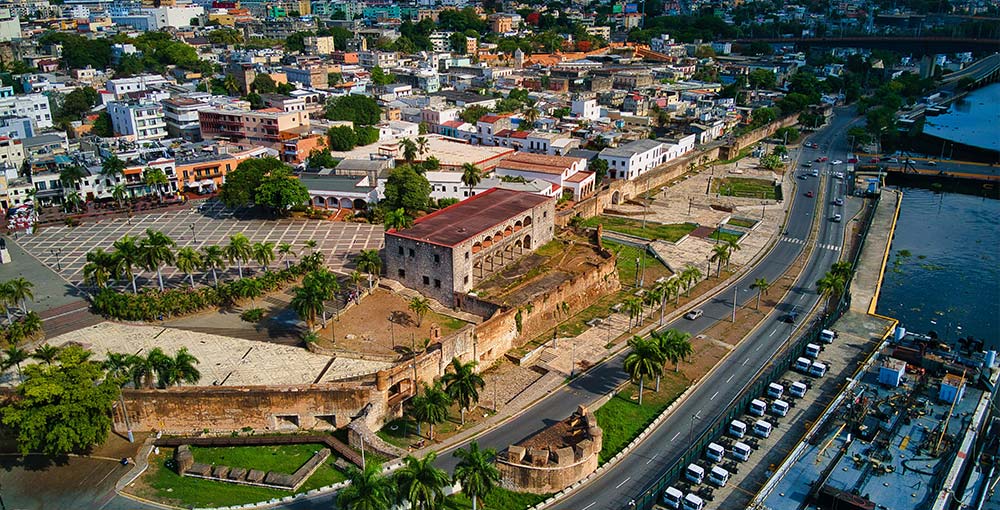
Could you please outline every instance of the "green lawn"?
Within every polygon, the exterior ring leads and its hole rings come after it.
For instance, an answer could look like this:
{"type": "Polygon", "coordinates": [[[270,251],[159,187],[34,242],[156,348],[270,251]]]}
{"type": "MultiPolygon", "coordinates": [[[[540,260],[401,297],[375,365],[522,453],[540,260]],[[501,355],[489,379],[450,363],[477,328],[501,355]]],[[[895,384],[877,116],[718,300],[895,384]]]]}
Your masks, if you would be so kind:
{"type": "Polygon", "coordinates": [[[727,224],[739,227],[747,228],[751,228],[757,224],[757,221],[755,220],[740,218],[730,218],[727,224]]]}
{"type": "Polygon", "coordinates": [[[636,437],[689,386],[689,382],[681,375],[668,368],[664,373],[659,393],[651,391],[655,386],[655,381],[647,381],[641,406],[630,398],[638,392],[638,385],[629,385],[594,413],[603,432],[603,446],[599,456],[599,463],[604,464],[636,437]]]}
{"type": "Polygon", "coordinates": [[[602,224],[604,229],[647,239],[660,239],[675,242],[698,227],[694,223],[671,224],[662,224],[647,221],[644,229],[642,221],[615,217],[598,216],[587,219],[581,225],[585,227],[596,228],[598,224],[602,224]]]}
{"type": "Polygon", "coordinates": [[[670,271],[657,259],[639,248],[610,241],[603,241],[604,246],[617,254],[617,265],[620,281],[623,287],[631,287],[635,285],[638,270],[635,259],[640,259],[640,264],[643,269],[644,286],[649,287],[658,277],[671,275],[670,271]]]}
{"type": "Polygon", "coordinates": [[[716,229],[711,235],[710,240],[727,241],[731,240],[735,242],[739,240],[742,236],[742,235],[716,229]]]}
{"type": "MultiPolygon", "coordinates": [[[[160,456],[150,456],[150,468],[141,478],[149,487],[152,493],[138,494],[159,501],[169,501],[184,506],[207,507],[240,505],[288,496],[291,491],[233,484],[190,477],[182,477],[167,465],[172,463],[174,449],[162,447],[160,456]]],[[[308,460],[316,449],[326,447],[322,445],[305,444],[295,445],[252,447],[191,447],[196,462],[221,464],[229,466],[292,473],[308,460]]],[[[332,456],[300,487],[299,492],[304,492],[343,481],[345,477],[334,465],[336,457],[332,456]]]]}
{"type": "Polygon", "coordinates": [[[404,449],[420,439],[416,434],[416,424],[409,418],[405,416],[391,421],[383,426],[376,434],[385,441],[393,445],[404,449]]]}
{"type": "MultiPolygon", "coordinates": [[[[485,510],[523,510],[534,506],[549,498],[550,494],[542,495],[516,492],[497,487],[486,497],[481,500],[478,509],[485,510]]],[[[449,497],[449,504],[445,507],[455,510],[471,510],[472,506],[471,500],[463,493],[458,493],[449,497]]]]}
{"type": "Polygon", "coordinates": [[[771,180],[731,177],[717,178],[712,181],[712,187],[713,191],[724,196],[730,196],[765,199],[777,199],[778,195],[777,188],[771,180]]]}

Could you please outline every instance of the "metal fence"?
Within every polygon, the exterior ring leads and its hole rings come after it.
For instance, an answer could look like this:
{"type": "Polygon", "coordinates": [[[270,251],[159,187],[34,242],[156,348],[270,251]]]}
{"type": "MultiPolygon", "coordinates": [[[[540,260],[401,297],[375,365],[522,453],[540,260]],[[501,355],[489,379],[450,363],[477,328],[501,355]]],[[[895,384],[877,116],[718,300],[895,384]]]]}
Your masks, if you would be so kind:
{"type": "MultiPolygon", "coordinates": [[[[726,410],[719,416],[692,442],[690,447],[681,458],[642,491],[634,500],[634,506],[626,506],[623,510],[650,510],[657,502],[659,494],[673,481],[679,479],[687,465],[701,458],[701,452],[712,442],[722,435],[731,421],[741,416],[751,400],[766,392],[766,388],[769,383],[779,379],[786,372],[808,343],[817,343],[820,331],[828,328],[837,321],[850,306],[851,295],[848,291],[853,274],[845,284],[845,290],[835,306],[824,315],[812,321],[804,332],[795,340],[789,340],[773,361],[760,369],[750,384],[737,396],[726,410]]],[[[877,196],[868,203],[858,242],[851,258],[852,268],[856,268],[874,218],[874,213],[881,197],[877,196]]]]}

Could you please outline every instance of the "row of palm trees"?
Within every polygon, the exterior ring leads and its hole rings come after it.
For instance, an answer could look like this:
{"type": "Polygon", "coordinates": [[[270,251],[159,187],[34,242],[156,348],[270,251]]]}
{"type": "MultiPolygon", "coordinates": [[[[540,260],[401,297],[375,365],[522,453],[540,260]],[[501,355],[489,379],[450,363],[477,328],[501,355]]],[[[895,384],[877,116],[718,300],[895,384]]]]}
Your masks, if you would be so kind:
{"type": "MultiPolygon", "coordinates": [[[[326,303],[334,299],[341,290],[341,284],[336,274],[325,268],[319,268],[306,274],[302,281],[302,285],[293,289],[293,297],[290,303],[291,308],[305,321],[310,332],[314,328],[317,318],[322,318],[322,327],[326,327],[327,322],[326,303]]],[[[377,249],[361,250],[356,260],[357,269],[349,275],[349,280],[359,293],[365,278],[364,273],[368,274],[368,285],[370,290],[381,271],[382,261],[377,249]]]]}
{"type": "MultiPolygon", "coordinates": [[[[200,270],[211,273],[216,287],[219,283],[217,271],[227,268],[227,262],[236,264],[240,278],[244,278],[244,266],[252,261],[258,263],[265,272],[275,259],[276,245],[272,242],[252,243],[244,234],[238,233],[230,237],[229,244],[224,247],[213,245],[204,247],[200,251],[190,247],[182,247],[175,252],[176,242],[161,232],[147,228],[145,239],[127,235],[114,242],[112,252],[99,248],[86,254],[86,263],[83,268],[84,281],[100,289],[105,288],[113,279],[124,278],[130,281],[133,293],[138,293],[136,269],[156,271],[159,289],[164,290],[162,268],[166,265],[173,265],[188,276],[191,287],[195,286],[194,273],[200,270]]],[[[277,244],[278,259],[285,262],[287,268],[291,263],[290,257],[297,256],[290,243],[277,244]]],[[[311,240],[305,243],[305,247],[315,250],[316,242],[311,240]]]]}
{"type": "Polygon", "coordinates": [[[465,424],[465,412],[478,404],[480,398],[479,391],[485,387],[485,381],[475,370],[478,362],[472,361],[463,364],[459,359],[454,358],[449,366],[449,371],[431,385],[424,383],[422,387],[422,392],[411,400],[411,413],[418,426],[418,435],[422,435],[422,424],[426,422],[429,426],[429,439],[434,440],[434,425],[446,421],[448,414],[448,409],[454,402],[459,405],[461,412],[461,424],[465,424]]]}
{"type": "Polygon", "coordinates": [[[685,360],[694,353],[690,338],[690,334],[679,330],[669,329],[661,331],[652,331],[647,339],[637,335],[627,341],[631,350],[624,360],[624,369],[632,381],[639,383],[639,395],[638,402],[641,406],[646,377],[656,377],[656,391],[659,391],[660,381],[667,361],[673,363],[677,372],[679,366],[679,362],[685,360]]]}
{"type": "Polygon", "coordinates": [[[136,354],[108,353],[103,366],[111,376],[117,377],[126,382],[131,382],[137,389],[158,387],[162,389],[183,383],[196,384],[202,376],[196,366],[200,361],[188,351],[186,347],[181,348],[174,356],[170,356],[157,346],[146,355],[136,354]]]}
{"type": "MultiPolygon", "coordinates": [[[[149,167],[143,170],[142,180],[145,185],[151,189],[156,189],[158,198],[162,200],[165,188],[169,183],[169,179],[162,168],[154,167],[149,167]]],[[[120,180],[124,175],[127,163],[113,155],[102,161],[100,175],[108,179],[120,180]]],[[[60,171],[60,182],[68,188],[75,188],[87,175],[86,169],[78,165],[69,165],[60,171]]],[[[78,191],[72,189],[62,198],[66,212],[79,211],[85,201],[78,191]]],[[[130,197],[126,185],[122,183],[117,183],[111,189],[111,197],[117,202],[119,207],[130,197]]]]}
{"type": "Polygon", "coordinates": [[[659,325],[663,325],[666,302],[673,298],[676,306],[682,293],[689,295],[691,289],[703,276],[700,270],[695,266],[690,264],[674,277],[658,282],[641,297],[631,296],[625,299],[622,304],[625,311],[629,316],[629,330],[640,325],[647,306],[651,308],[659,304],[660,310],[659,325]]]}
{"type": "Polygon", "coordinates": [[[394,507],[408,505],[413,510],[441,510],[447,507],[444,490],[449,486],[456,483],[461,485],[463,492],[471,499],[473,510],[477,509],[482,499],[490,494],[500,484],[501,474],[493,463],[496,453],[494,449],[480,449],[476,442],[471,442],[468,450],[458,449],[452,454],[460,459],[453,476],[449,477],[446,471],[433,466],[437,456],[433,452],[422,458],[407,456],[398,470],[390,476],[383,474],[381,466],[376,463],[369,463],[362,469],[352,466],[346,472],[350,484],[338,493],[336,503],[340,510],[389,510],[394,507]]]}

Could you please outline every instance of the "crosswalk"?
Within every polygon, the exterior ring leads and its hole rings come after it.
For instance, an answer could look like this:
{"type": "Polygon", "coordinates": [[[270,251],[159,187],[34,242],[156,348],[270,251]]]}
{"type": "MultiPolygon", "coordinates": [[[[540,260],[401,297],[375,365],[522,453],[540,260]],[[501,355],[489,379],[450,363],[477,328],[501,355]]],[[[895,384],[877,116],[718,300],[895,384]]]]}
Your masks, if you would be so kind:
{"type": "MultiPolygon", "coordinates": [[[[816,246],[821,249],[831,250],[837,252],[841,250],[840,246],[832,244],[817,243],[816,246]]],[[[782,236],[780,239],[783,242],[794,244],[804,245],[805,241],[801,239],[782,236]]]]}

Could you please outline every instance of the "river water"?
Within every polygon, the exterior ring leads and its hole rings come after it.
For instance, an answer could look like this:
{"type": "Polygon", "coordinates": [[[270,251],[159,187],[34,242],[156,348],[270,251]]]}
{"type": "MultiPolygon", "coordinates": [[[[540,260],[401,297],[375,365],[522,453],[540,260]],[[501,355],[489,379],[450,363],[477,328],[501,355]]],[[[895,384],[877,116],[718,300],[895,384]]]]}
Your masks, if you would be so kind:
{"type": "Polygon", "coordinates": [[[995,151],[1000,151],[1000,136],[998,136],[997,125],[1000,120],[1000,83],[995,83],[972,92],[952,106],[947,114],[926,117],[923,133],[960,143],[995,151]]]}
{"type": "Polygon", "coordinates": [[[920,333],[935,331],[943,339],[952,341],[971,335],[984,340],[987,346],[1000,349],[1000,261],[1000,201],[966,194],[937,192],[918,188],[902,188],[904,195],[877,308],[878,313],[898,319],[908,330],[920,333]]]}

